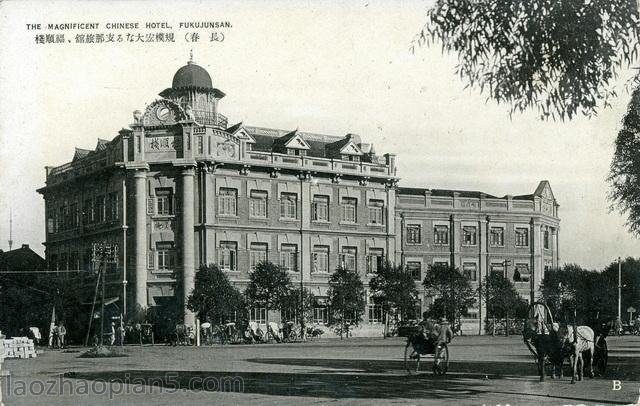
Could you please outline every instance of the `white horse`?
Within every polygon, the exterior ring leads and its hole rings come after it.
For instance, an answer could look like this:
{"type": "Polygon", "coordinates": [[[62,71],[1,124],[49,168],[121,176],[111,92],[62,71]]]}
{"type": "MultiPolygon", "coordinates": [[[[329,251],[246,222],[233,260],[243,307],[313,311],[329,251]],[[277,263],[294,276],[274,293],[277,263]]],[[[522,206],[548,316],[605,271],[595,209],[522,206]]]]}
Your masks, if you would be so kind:
{"type": "Polygon", "coordinates": [[[583,357],[583,352],[589,352],[589,376],[594,377],[593,366],[595,336],[593,330],[587,326],[560,326],[558,334],[561,342],[563,353],[570,354],[573,373],[571,383],[575,383],[576,375],[580,382],[583,377],[584,362],[583,357]]]}

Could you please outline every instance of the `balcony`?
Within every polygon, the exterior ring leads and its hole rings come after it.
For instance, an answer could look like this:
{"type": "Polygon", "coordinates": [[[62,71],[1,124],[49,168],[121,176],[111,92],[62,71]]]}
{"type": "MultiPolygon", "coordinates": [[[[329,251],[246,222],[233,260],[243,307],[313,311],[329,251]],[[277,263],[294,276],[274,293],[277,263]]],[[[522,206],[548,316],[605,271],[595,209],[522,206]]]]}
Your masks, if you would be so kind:
{"type": "Polygon", "coordinates": [[[334,159],[304,156],[298,156],[258,151],[248,151],[246,155],[245,162],[260,165],[267,165],[281,168],[306,169],[311,171],[332,172],[342,174],[351,174],[374,177],[396,177],[392,174],[388,165],[363,162],[353,162],[334,159]]]}
{"type": "Polygon", "coordinates": [[[50,169],[47,173],[47,183],[55,183],[101,170],[107,166],[107,161],[106,157],[99,158],[97,157],[93,159],[84,159],[79,161],[71,162],[50,169]]]}
{"type": "Polygon", "coordinates": [[[209,125],[214,126],[218,128],[225,129],[227,128],[228,121],[227,117],[219,113],[215,113],[210,111],[200,110],[193,110],[194,117],[197,122],[204,125],[209,125]]]}

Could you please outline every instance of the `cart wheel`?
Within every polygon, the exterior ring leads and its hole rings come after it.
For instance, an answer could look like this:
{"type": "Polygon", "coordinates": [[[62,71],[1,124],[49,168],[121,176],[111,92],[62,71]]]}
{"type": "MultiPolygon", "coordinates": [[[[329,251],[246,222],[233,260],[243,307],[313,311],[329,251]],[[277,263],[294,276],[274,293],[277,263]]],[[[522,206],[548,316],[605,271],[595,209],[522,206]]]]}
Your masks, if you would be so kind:
{"type": "Polygon", "coordinates": [[[419,373],[420,361],[420,354],[415,351],[412,344],[409,341],[406,345],[404,353],[404,362],[405,368],[409,374],[415,374],[419,373]]]}
{"type": "Polygon", "coordinates": [[[598,341],[598,344],[594,352],[594,362],[597,371],[599,375],[603,375],[606,370],[608,362],[608,348],[607,344],[606,339],[602,338],[598,341]]]}
{"type": "Polygon", "coordinates": [[[444,343],[438,347],[434,356],[433,372],[438,375],[444,375],[448,372],[449,359],[449,355],[448,346],[444,343]]]}

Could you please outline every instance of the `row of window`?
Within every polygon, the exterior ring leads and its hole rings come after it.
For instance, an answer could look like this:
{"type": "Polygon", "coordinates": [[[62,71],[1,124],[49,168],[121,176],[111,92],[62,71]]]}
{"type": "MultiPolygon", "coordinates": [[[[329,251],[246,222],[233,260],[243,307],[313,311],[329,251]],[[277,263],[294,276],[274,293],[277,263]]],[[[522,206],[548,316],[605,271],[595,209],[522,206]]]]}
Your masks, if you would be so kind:
{"type": "MultiPolygon", "coordinates": [[[[218,214],[224,216],[237,216],[238,193],[237,189],[229,188],[220,188],[218,195],[218,214]]],[[[249,216],[255,218],[268,218],[268,192],[261,190],[251,190],[249,200],[249,216]]],[[[331,221],[329,195],[314,195],[311,204],[311,220],[316,221],[331,221]]],[[[298,219],[298,195],[294,193],[282,192],[280,196],[280,218],[287,219],[298,219]]],[[[343,197],[340,202],[340,222],[358,223],[358,198],[343,197]]],[[[370,199],[367,207],[369,224],[377,224],[382,225],[384,221],[384,202],[380,200],[370,199]]]]}
{"type": "MultiPolygon", "coordinates": [[[[418,224],[408,224],[406,227],[406,240],[407,244],[422,244],[422,226],[418,224]]],[[[448,225],[436,225],[433,230],[434,244],[439,245],[449,245],[450,232],[448,225]]],[[[478,239],[478,229],[474,226],[464,226],[462,229],[462,245],[467,246],[476,246],[478,239]]],[[[504,227],[490,227],[489,236],[489,246],[500,247],[504,246],[504,227]]],[[[525,247],[529,246],[529,229],[525,227],[515,227],[515,246],[520,247],[525,247]]],[[[545,248],[549,248],[548,237],[548,230],[545,230],[544,244],[545,248]]]]}
{"type": "MultiPolygon", "coordinates": [[[[148,258],[148,265],[149,269],[172,270],[175,266],[175,250],[173,242],[157,242],[155,254],[151,253],[148,258]]],[[[218,266],[225,271],[238,271],[238,246],[236,241],[221,241],[218,250],[218,266]]],[[[299,269],[299,252],[297,244],[281,244],[280,249],[276,254],[275,262],[288,271],[296,273],[299,269]]],[[[330,247],[325,245],[313,245],[312,255],[312,273],[329,273],[330,247]]],[[[270,252],[266,243],[251,243],[249,250],[249,265],[251,271],[255,270],[259,263],[274,259],[274,253],[270,252]]],[[[357,247],[345,247],[336,256],[337,266],[348,270],[357,271],[357,247]]],[[[379,267],[383,267],[384,259],[384,250],[379,248],[369,248],[366,258],[366,273],[375,273],[379,267]]]]}
{"type": "Polygon", "coordinates": [[[84,200],[81,208],[78,203],[74,202],[68,204],[64,203],[60,205],[55,209],[49,209],[47,229],[49,233],[53,233],[77,228],[81,225],[97,224],[117,220],[120,218],[120,197],[117,192],[113,192],[106,195],[98,195],[84,200]]]}
{"type": "MultiPolygon", "coordinates": [[[[516,263],[513,278],[514,282],[528,282],[530,277],[529,266],[527,263],[516,263]]],[[[462,273],[471,281],[478,281],[478,265],[474,262],[462,262],[462,273]]],[[[422,263],[418,261],[407,261],[406,266],[407,269],[411,274],[414,280],[418,281],[422,281],[422,263]]],[[[492,263],[490,267],[491,272],[496,272],[506,276],[504,262],[492,263]]],[[[442,265],[448,266],[448,262],[440,262],[436,261],[433,265],[435,266],[442,265]]]]}
{"type": "MultiPolygon", "coordinates": [[[[155,193],[155,198],[149,198],[148,214],[163,215],[174,215],[176,203],[171,188],[156,188],[155,193]]],[[[238,216],[238,190],[231,188],[220,188],[217,199],[218,206],[217,211],[220,216],[238,216]]],[[[268,218],[268,192],[261,190],[251,190],[249,200],[249,216],[253,218],[268,218]]],[[[311,205],[311,220],[316,221],[330,221],[330,215],[329,196],[321,195],[314,195],[311,205]]],[[[280,218],[287,219],[298,219],[298,196],[294,193],[283,192],[280,196],[280,218]]],[[[341,199],[340,214],[340,220],[349,223],[358,223],[358,214],[357,199],[345,197],[341,199]]],[[[384,202],[380,200],[370,199],[367,207],[368,215],[368,224],[382,225],[384,221],[384,202]]]]}
{"type": "MultiPolygon", "coordinates": [[[[49,270],[81,270],[92,271],[97,264],[96,263],[92,263],[93,251],[91,247],[87,247],[82,255],[77,251],[55,253],[47,254],[47,265],[49,270]]],[[[118,269],[118,263],[109,263],[107,266],[107,271],[110,271],[118,269]]]]}

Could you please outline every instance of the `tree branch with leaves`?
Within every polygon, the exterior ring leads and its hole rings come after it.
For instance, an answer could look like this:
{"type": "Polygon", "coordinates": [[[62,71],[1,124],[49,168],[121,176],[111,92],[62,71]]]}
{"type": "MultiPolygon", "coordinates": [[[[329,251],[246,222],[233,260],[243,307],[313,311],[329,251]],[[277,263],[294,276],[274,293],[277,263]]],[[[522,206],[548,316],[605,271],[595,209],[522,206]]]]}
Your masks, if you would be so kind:
{"type": "Polygon", "coordinates": [[[608,107],[610,98],[618,96],[613,83],[621,70],[629,67],[638,58],[638,40],[640,36],[638,4],[636,0],[596,0],[574,1],[540,0],[439,0],[428,10],[426,23],[410,44],[410,52],[415,53],[418,47],[440,44],[443,53],[455,53],[459,57],[455,72],[472,88],[477,88],[490,99],[510,105],[510,113],[533,109],[544,119],[571,119],[579,112],[587,116],[596,115],[599,107],[608,107]]]}

